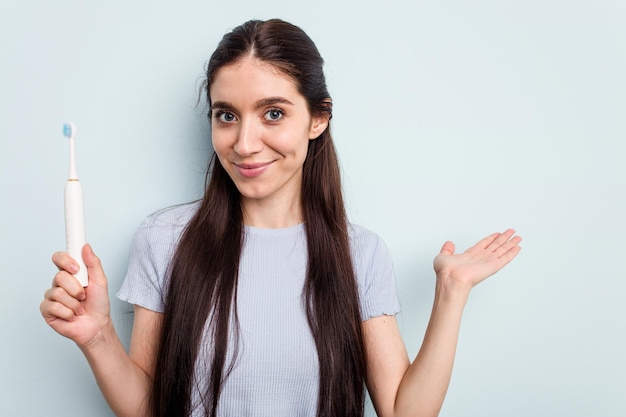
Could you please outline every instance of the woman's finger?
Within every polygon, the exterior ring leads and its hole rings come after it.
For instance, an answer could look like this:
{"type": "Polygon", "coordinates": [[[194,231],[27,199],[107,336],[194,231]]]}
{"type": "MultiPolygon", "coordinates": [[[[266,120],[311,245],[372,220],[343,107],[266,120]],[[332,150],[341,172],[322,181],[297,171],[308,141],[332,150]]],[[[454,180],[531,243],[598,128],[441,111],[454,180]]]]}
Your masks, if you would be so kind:
{"type": "Polygon", "coordinates": [[[77,316],[73,310],[62,304],[57,302],[47,300],[42,303],[40,308],[42,316],[49,322],[56,319],[60,319],[69,322],[73,321],[77,316]]]}
{"type": "Polygon", "coordinates": [[[446,241],[443,245],[440,251],[440,254],[443,255],[450,255],[454,254],[455,250],[455,246],[453,242],[449,241],[446,241]]]}
{"type": "Polygon", "coordinates": [[[74,274],[78,272],[80,267],[76,261],[66,252],[55,252],[52,256],[52,262],[56,265],[59,270],[64,270],[70,273],[74,274]]]}
{"type": "Polygon", "coordinates": [[[474,249],[485,249],[495,241],[500,235],[500,233],[494,233],[484,238],[478,242],[472,247],[467,251],[474,249]]]}
{"type": "Polygon", "coordinates": [[[498,260],[501,264],[501,268],[508,264],[508,263],[516,257],[521,250],[521,246],[515,245],[507,250],[507,251],[498,256],[498,260]]]}
{"type": "Polygon", "coordinates": [[[501,253],[505,252],[520,243],[522,239],[521,237],[516,235],[511,237],[506,241],[502,243],[499,247],[495,248],[495,252],[497,253],[501,253]]]}
{"type": "Polygon", "coordinates": [[[498,250],[501,246],[505,245],[514,234],[516,232],[512,229],[507,229],[506,231],[500,234],[494,239],[492,241],[490,244],[486,246],[486,249],[489,250],[494,251],[498,250]]]}
{"type": "Polygon", "coordinates": [[[53,288],[58,287],[62,288],[66,292],[74,298],[81,301],[85,299],[86,295],[85,290],[77,279],[72,275],[64,270],[60,270],[55,276],[53,280],[52,286],[53,288]]]}
{"type": "Polygon", "coordinates": [[[57,303],[62,305],[68,309],[71,310],[73,315],[81,315],[85,312],[81,302],[66,292],[63,288],[59,287],[54,287],[47,290],[44,297],[51,303],[49,304],[57,303]]]}

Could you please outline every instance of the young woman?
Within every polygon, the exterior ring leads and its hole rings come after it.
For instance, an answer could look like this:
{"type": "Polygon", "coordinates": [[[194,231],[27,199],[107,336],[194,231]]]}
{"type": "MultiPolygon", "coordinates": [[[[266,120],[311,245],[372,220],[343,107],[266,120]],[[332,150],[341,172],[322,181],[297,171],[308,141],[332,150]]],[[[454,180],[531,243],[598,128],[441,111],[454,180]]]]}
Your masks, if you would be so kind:
{"type": "Polygon", "coordinates": [[[89,245],[82,250],[91,285],[83,289],[72,275],[78,265],[63,251],[52,256],[59,270],[41,305],[42,316],[55,331],[75,341],[87,358],[105,398],[117,416],[362,416],[366,386],[379,416],[437,416],[450,381],[462,312],[471,288],[506,265],[518,254],[520,238],[511,230],[491,235],[460,255],[448,241],[435,259],[436,291],[431,318],[420,350],[414,362],[410,362],[394,317],[399,310],[390,258],[383,242],[375,234],[346,221],[337,159],[330,132],[332,103],[325,84],[321,58],[313,42],[301,29],[280,20],[248,22],[225,35],[207,66],[206,90],[215,152],[205,196],[198,202],[164,210],[147,218],[135,236],[127,277],[118,295],[135,306],[134,324],[129,353],[124,350],[111,321],[106,279],[101,264],[89,245]]]}

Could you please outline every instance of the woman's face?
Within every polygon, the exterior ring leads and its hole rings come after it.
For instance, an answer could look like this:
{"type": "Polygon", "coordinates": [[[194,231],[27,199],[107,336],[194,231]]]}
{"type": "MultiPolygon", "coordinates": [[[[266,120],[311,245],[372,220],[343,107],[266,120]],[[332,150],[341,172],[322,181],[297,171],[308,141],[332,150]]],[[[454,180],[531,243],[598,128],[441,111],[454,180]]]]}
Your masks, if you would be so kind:
{"type": "Polygon", "coordinates": [[[327,118],[313,118],[309,112],[306,100],[298,91],[292,79],[272,65],[251,57],[247,57],[217,70],[209,90],[212,106],[212,138],[213,146],[219,160],[239,190],[244,204],[283,204],[292,205],[299,201],[303,164],[306,158],[309,141],[318,137],[328,125],[327,118]]]}

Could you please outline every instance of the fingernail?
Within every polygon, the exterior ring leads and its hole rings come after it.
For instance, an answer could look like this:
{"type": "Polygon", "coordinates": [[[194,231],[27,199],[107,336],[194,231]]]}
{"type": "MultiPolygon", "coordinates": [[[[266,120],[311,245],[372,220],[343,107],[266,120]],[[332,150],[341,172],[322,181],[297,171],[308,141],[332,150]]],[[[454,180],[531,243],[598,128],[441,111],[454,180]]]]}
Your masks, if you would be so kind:
{"type": "Polygon", "coordinates": [[[77,315],[84,315],[85,313],[85,311],[83,307],[80,307],[78,311],[77,310],[77,315]]]}

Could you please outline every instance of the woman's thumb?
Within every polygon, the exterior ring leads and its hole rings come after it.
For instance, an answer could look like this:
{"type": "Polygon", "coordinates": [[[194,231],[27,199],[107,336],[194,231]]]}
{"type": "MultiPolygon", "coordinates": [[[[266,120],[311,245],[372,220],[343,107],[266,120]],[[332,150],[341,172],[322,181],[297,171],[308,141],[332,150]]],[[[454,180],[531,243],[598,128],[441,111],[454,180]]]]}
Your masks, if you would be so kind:
{"type": "Polygon", "coordinates": [[[107,282],[106,278],[101,262],[99,258],[94,252],[90,244],[85,244],[82,250],[82,255],[84,263],[87,268],[89,281],[90,286],[92,283],[101,286],[106,286],[107,282]]]}
{"type": "Polygon", "coordinates": [[[450,255],[454,254],[455,250],[455,246],[453,242],[449,241],[448,241],[446,242],[445,242],[441,249],[440,254],[443,255],[450,255]]]}

